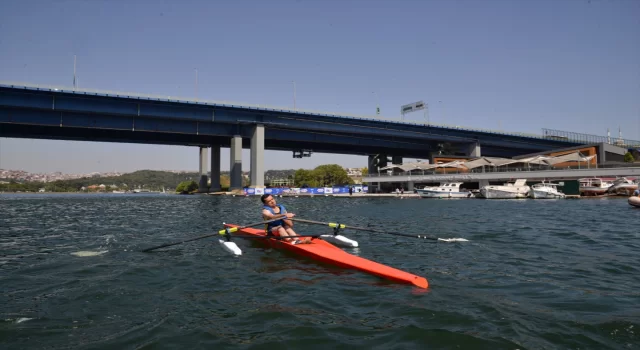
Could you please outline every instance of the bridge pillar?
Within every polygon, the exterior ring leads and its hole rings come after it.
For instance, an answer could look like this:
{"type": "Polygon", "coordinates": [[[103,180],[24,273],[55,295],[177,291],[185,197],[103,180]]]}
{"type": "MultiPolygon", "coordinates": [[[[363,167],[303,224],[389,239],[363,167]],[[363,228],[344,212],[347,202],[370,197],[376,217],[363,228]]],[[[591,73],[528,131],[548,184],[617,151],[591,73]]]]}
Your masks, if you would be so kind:
{"type": "Polygon", "coordinates": [[[469,157],[477,158],[481,157],[481,148],[479,143],[473,143],[469,145],[468,150],[466,155],[469,157]]]}
{"type": "Polygon", "coordinates": [[[230,190],[239,189],[243,188],[242,179],[242,137],[239,135],[234,135],[231,140],[230,155],[230,190]]]}
{"type": "Polygon", "coordinates": [[[414,191],[414,183],[413,181],[409,181],[407,185],[407,190],[409,193],[413,193],[414,191]]]}
{"type": "Polygon", "coordinates": [[[251,187],[262,188],[264,187],[264,125],[256,125],[251,138],[251,153],[250,176],[250,183],[251,187]]]}
{"type": "Polygon", "coordinates": [[[208,191],[208,181],[207,170],[208,166],[207,162],[208,154],[208,147],[199,147],[200,154],[199,165],[199,172],[200,176],[198,192],[203,193],[208,191]]]}
{"type": "Polygon", "coordinates": [[[211,179],[210,192],[216,192],[221,190],[220,177],[220,170],[221,166],[220,165],[221,161],[220,157],[221,151],[219,145],[211,145],[211,179]]]}
{"type": "Polygon", "coordinates": [[[479,189],[480,189],[485,186],[488,186],[489,184],[489,180],[483,179],[484,180],[479,180],[479,189]]]}
{"type": "MultiPolygon", "coordinates": [[[[378,167],[376,164],[376,156],[374,155],[369,155],[368,158],[368,173],[372,175],[378,175],[378,167]]],[[[370,183],[368,184],[369,188],[369,193],[377,193],[379,188],[380,183],[378,182],[373,182],[375,183],[370,183]]]]}

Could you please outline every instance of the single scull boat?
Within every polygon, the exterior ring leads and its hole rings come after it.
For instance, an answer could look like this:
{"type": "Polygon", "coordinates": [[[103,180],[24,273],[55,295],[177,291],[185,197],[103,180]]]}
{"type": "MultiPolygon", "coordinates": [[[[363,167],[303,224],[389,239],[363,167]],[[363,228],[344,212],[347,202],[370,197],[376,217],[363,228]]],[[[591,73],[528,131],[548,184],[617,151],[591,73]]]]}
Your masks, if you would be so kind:
{"type": "MultiPolygon", "coordinates": [[[[318,261],[340,267],[348,268],[357,270],[397,282],[411,284],[421,288],[428,288],[428,281],[423,277],[415,275],[369,260],[352,255],[333,245],[321,239],[316,238],[307,244],[292,244],[280,239],[268,238],[260,239],[274,249],[281,249],[318,261]]],[[[257,238],[266,237],[264,230],[249,228],[239,228],[236,232],[244,235],[253,236],[257,238]]],[[[225,226],[231,228],[240,226],[231,224],[225,224],[225,226]]]]}

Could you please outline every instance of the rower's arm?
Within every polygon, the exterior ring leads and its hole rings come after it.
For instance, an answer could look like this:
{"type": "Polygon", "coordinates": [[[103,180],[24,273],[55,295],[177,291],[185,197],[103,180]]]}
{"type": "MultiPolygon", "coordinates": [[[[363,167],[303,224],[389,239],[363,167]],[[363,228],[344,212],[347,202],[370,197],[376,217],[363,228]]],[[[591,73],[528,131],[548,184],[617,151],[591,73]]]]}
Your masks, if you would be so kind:
{"type": "Polygon", "coordinates": [[[263,209],[262,214],[264,219],[267,220],[274,219],[280,217],[285,217],[285,215],[281,214],[272,214],[269,210],[263,209]]]}

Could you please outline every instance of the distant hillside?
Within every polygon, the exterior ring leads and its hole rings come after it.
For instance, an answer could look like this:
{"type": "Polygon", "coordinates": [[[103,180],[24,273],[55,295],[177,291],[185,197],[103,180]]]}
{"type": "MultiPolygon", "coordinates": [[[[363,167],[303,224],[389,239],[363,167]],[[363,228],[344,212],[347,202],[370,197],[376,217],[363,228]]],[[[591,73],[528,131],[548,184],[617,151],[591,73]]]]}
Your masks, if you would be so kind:
{"type": "Polygon", "coordinates": [[[164,171],[142,170],[131,173],[127,173],[120,176],[83,178],[71,180],[57,181],[55,183],[65,187],[80,188],[84,186],[97,185],[103,184],[107,186],[115,185],[121,189],[125,184],[129,189],[138,188],[145,188],[153,190],[158,190],[164,188],[175,188],[180,182],[192,180],[198,182],[199,176],[198,172],[178,173],[164,171]]]}
{"type": "MultiPolygon", "coordinates": [[[[142,170],[117,176],[95,177],[87,177],[76,179],[54,181],[46,183],[40,182],[30,182],[16,183],[11,179],[5,180],[11,184],[0,184],[0,191],[26,191],[35,192],[42,188],[49,192],[74,192],[92,185],[105,185],[109,191],[113,188],[124,189],[130,189],[143,188],[151,190],[172,190],[179,184],[184,181],[194,181],[198,184],[200,177],[198,172],[187,172],[181,173],[165,171],[145,170],[142,170]]],[[[272,179],[286,179],[295,175],[295,170],[269,170],[265,172],[265,183],[272,179]]],[[[221,171],[221,185],[224,188],[229,186],[229,171],[221,171]]],[[[247,186],[246,178],[242,182],[247,186]]],[[[248,171],[243,173],[248,176],[248,171]]]]}

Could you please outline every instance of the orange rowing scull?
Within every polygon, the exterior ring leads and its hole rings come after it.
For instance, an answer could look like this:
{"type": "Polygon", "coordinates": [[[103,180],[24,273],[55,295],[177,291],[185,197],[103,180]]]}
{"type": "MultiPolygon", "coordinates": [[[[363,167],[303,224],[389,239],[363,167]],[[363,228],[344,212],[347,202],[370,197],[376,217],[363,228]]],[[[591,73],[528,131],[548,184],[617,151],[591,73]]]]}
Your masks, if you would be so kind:
{"type": "MultiPolygon", "coordinates": [[[[266,244],[275,249],[281,249],[321,262],[340,267],[353,269],[381,277],[392,281],[411,284],[421,288],[428,288],[428,283],[425,278],[366,259],[352,255],[333,245],[321,239],[315,238],[308,244],[297,244],[295,245],[280,239],[266,238],[264,230],[249,228],[239,228],[236,232],[245,235],[258,237],[263,237],[266,244]]],[[[224,225],[228,227],[239,227],[238,225],[228,224],[224,225]]]]}

